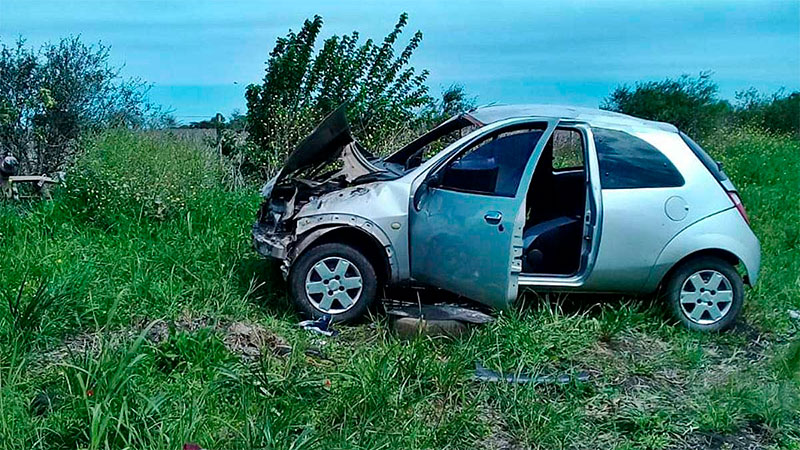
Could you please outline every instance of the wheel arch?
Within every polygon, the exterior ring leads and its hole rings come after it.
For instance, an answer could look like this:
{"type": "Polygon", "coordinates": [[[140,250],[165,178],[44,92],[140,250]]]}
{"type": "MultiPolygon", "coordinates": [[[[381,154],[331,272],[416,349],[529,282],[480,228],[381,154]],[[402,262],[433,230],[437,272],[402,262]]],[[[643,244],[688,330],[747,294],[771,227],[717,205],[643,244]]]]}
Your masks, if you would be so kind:
{"type": "Polygon", "coordinates": [[[761,255],[759,241],[739,214],[733,207],[705,218],[685,228],[668,242],[657,257],[644,288],[645,291],[652,292],[658,289],[671,271],[690,258],[710,254],[720,257],[734,265],[741,263],[747,274],[744,281],[751,286],[756,283],[759,275],[761,255]]]}
{"type": "Polygon", "coordinates": [[[360,227],[347,224],[326,224],[305,231],[294,246],[291,253],[291,260],[295,261],[303,253],[316,246],[329,243],[339,243],[348,245],[360,251],[373,265],[377,275],[382,283],[391,282],[397,275],[395,258],[388,238],[379,236],[360,227]]]}
{"type": "MultiPolygon", "coordinates": [[[[664,284],[677,269],[688,262],[692,260],[704,257],[715,257],[721,259],[735,267],[742,262],[738,256],[728,250],[717,248],[707,248],[692,252],[674,263],[668,269],[658,280],[657,287],[659,289],[663,288],[664,284]]],[[[745,282],[747,282],[746,277],[745,278],[745,282]]]]}

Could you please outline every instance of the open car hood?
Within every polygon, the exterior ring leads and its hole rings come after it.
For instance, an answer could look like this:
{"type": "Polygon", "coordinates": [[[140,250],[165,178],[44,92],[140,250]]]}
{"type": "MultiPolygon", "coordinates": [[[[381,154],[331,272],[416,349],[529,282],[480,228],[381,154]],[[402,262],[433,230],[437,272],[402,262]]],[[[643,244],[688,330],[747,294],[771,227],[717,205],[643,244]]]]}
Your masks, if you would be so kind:
{"type": "Polygon", "coordinates": [[[275,184],[293,177],[312,179],[322,176],[326,178],[342,176],[348,181],[367,174],[382,171],[368,161],[373,157],[357,143],[351,134],[349,125],[346,118],[346,103],[342,105],[332,112],[302,141],[295,148],[288,157],[283,167],[275,179],[275,184]],[[332,170],[328,173],[319,173],[337,159],[343,160],[343,166],[332,170]]]}

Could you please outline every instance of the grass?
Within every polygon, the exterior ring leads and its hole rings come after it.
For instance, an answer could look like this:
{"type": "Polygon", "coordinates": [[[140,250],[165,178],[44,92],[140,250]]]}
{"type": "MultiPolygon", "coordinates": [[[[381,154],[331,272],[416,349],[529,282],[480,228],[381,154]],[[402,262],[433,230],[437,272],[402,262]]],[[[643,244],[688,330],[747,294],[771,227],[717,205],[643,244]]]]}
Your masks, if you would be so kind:
{"type": "Polygon", "coordinates": [[[748,292],[742,322],[733,331],[716,335],[695,334],[672,324],[659,302],[649,299],[526,296],[495,322],[458,339],[399,340],[389,332],[383,319],[359,326],[341,328],[339,337],[322,339],[295,328],[297,319],[285,298],[285,285],[273,266],[255,256],[249,245],[249,228],[259,201],[256,188],[226,189],[224,166],[206,148],[173,136],[110,132],[92,139],[79,166],[51,202],[0,205],[0,239],[4,245],[0,289],[10,301],[0,304],[0,449],[100,448],[177,449],[190,441],[209,449],[254,448],[749,448],[800,448],[800,348],[787,309],[800,309],[800,143],[797,139],[745,128],[726,131],[707,144],[740,189],[763,246],[762,280],[748,292]],[[470,380],[477,360],[492,369],[530,373],[591,372],[590,382],[541,386],[483,383],[470,380]]]}

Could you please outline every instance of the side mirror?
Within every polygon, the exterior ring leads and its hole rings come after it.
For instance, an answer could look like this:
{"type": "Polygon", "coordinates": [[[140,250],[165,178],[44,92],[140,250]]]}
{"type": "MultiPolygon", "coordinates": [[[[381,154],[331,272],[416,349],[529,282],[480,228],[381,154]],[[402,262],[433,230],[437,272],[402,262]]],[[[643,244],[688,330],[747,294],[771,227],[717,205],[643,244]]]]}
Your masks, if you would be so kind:
{"type": "Polygon", "coordinates": [[[413,205],[416,211],[420,211],[420,203],[423,196],[428,193],[430,189],[440,186],[443,178],[443,174],[442,171],[439,171],[426,178],[420,185],[415,192],[413,198],[413,205]]]}
{"type": "Polygon", "coordinates": [[[435,188],[440,186],[442,184],[444,176],[444,170],[439,170],[429,177],[424,183],[427,189],[435,188]]]}

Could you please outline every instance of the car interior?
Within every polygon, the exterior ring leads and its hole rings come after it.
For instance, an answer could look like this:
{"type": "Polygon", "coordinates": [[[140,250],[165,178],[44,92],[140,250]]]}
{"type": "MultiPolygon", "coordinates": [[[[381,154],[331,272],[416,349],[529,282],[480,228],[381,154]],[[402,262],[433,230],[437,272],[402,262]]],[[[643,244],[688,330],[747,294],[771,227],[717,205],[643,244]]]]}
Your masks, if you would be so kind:
{"type": "MultiPolygon", "coordinates": [[[[557,128],[544,148],[533,174],[526,198],[526,221],[523,234],[522,274],[560,276],[574,276],[581,270],[584,224],[588,185],[585,164],[585,147],[582,133],[575,128],[557,128]]],[[[515,197],[526,163],[545,129],[525,124],[502,129],[485,137],[447,165],[433,182],[437,187],[464,192],[509,197],[515,197]]],[[[452,123],[457,130],[459,124],[452,123]]]]}
{"type": "Polygon", "coordinates": [[[568,276],[577,274],[580,269],[583,241],[583,228],[588,184],[584,161],[585,147],[581,133],[575,129],[557,128],[544,150],[535,169],[526,198],[526,222],[523,234],[522,272],[526,274],[568,276]]]}

